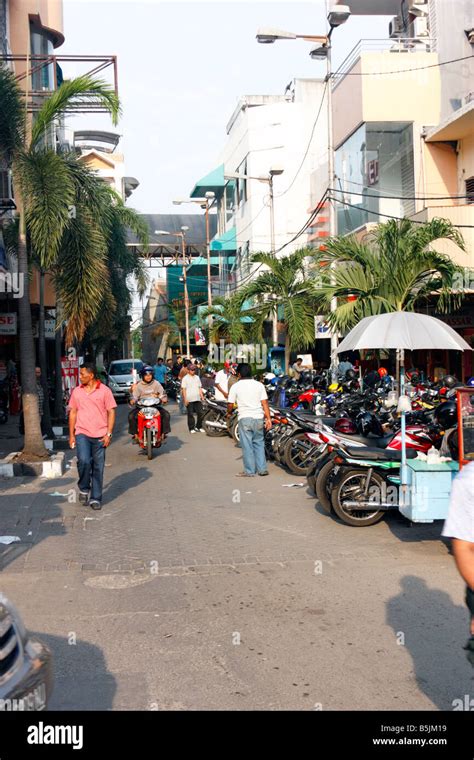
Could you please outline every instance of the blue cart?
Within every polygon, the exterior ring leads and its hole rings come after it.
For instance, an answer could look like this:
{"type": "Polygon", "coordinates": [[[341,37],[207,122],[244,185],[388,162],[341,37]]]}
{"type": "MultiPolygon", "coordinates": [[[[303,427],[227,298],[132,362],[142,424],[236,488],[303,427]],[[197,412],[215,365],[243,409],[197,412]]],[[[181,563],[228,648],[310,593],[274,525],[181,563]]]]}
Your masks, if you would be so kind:
{"type": "Polygon", "coordinates": [[[436,520],[445,520],[448,512],[452,481],[459,470],[459,464],[455,462],[444,462],[436,464],[430,464],[426,462],[415,459],[408,460],[406,465],[407,485],[405,503],[399,503],[399,511],[410,521],[418,523],[430,523],[436,520]]]}

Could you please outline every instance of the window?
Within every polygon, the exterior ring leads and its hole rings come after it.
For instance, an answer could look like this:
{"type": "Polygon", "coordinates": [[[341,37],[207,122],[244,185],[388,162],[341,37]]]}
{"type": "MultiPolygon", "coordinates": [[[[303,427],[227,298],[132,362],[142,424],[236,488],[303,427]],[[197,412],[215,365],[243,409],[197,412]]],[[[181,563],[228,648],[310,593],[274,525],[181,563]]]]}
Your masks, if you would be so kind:
{"type": "Polygon", "coordinates": [[[236,204],[236,180],[232,179],[226,184],[225,191],[225,200],[226,220],[226,224],[231,219],[235,212],[236,204]]]}
{"type": "MultiPolygon", "coordinates": [[[[35,26],[34,22],[30,22],[30,40],[31,56],[43,56],[45,59],[54,52],[52,43],[45,32],[41,29],[35,26]]],[[[37,91],[54,90],[54,77],[53,64],[48,65],[42,66],[32,73],[32,90],[37,91]]],[[[36,58],[36,64],[40,63],[36,58]]]]}
{"type": "Polygon", "coordinates": [[[337,226],[338,234],[347,234],[369,222],[385,222],[390,216],[401,217],[409,216],[415,212],[414,200],[410,200],[414,195],[414,169],[412,124],[405,122],[374,122],[364,124],[345,141],[336,152],[335,161],[336,181],[335,179],[337,226]]]}
{"type": "MultiPolygon", "coordinates": [[[[246,202],[247,198],[247,179],[237,179],[237,206],[239,207],[246,202]]],[[[239,166],[236,171],[237,173],[245,175],[247,174],[247,158],[246,157],[242,163],[239,166]]]]}
{"type": "Polygon", "coordinates": [[[466,193],[466,202],[469,204],[474,204],[474,176],[472,177],[471,177],[465,181],[466,190],[465,195],[466,193]]]}

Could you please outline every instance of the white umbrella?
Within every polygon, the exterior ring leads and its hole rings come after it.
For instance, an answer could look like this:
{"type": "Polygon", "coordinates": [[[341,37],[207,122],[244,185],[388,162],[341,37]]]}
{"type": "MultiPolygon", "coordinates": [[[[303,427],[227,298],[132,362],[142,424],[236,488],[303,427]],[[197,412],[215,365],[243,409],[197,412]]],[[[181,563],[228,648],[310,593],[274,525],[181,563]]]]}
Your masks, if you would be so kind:
{"type": "Polygon", "coordinates": [[[472,350],[468,343],[446,323],[433,317],[419,313],[398,311],[364,318],[343,340],[336,349],[338,353],[350,350],[367,349],[396,349],[419,350],[423,349],[468,350],[472,350]]]}

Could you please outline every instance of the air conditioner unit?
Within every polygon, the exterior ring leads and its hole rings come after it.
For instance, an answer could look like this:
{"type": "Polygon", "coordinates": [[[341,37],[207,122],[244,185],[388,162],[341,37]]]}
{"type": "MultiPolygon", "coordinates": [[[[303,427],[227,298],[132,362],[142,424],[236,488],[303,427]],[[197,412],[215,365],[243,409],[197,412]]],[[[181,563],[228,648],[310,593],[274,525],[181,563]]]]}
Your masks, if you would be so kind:
{"type": "Polygon", "coordinates": [[[414,20],[413,25],[413,36],[415,39],[423,37],[429,37],[428,21],[428,17],[419,17],[414,20]]]}
{"type": "Polygon", "coordinates": [[[404,33],[403,21],[400,16],[396,16],[389,22],[389,37],[392,38],[403,37],[404,33]]]}

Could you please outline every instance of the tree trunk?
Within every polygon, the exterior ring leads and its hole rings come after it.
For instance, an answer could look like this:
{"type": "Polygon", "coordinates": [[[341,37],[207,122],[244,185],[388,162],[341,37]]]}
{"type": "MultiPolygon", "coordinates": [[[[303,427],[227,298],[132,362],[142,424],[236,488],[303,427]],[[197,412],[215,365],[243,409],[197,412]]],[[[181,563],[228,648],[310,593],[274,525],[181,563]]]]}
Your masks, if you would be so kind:
{"type": "Polygon", "coordinates": [[[49,391],[47,379],[46,341],[45,336],[45,317],[44,294],[45,273],[43,269],[40,269],[40,294],[39,315],[38,338],[38,351],[39,365],[41,369],[41,383],[43,390],[44,401],[43,406],[43,419],[45,432],[50,439],[54,439],[54,434],[52,430],[50,409],[49,402],[49,391]]]}
{"type": "Polygon", "coordinates": [[[289,375],[290,357],[290,352],[291,354],[290,345],[290,339],[289,335],[288,326],[287,327],[285,338],[285,374],[289,375]]]}
{"type": "Polygon", "coordinates": [[[61,306],[59,301],[57,298],[56,307],[56,319],[55,342],[55,402],[54,417],[58,420],[64,420],[63,398],[62,377],[62,367],[61,363],[62,355],[62,329],[61,306]]]}
{"type": "Polygon", "coordinates": [[[182,356],[183,352],[183,347],[181,331],[182,330],[178,329],[179,335],[179,341],[180,353],[182,356]]]}
{"type": "Polygon", "coordinates": [[[23,455],[47,459],[49,455],[42,438],[36,383],[35,363],[35,354],[32,325],[29,289],[28,256],[25,232],[20,228],[18,251],[18,263],[19,275],[24,284],[22,296],[19,300],[19,326],[21,373],[22,401],[25,431],[25,437],[23,455]]]}

